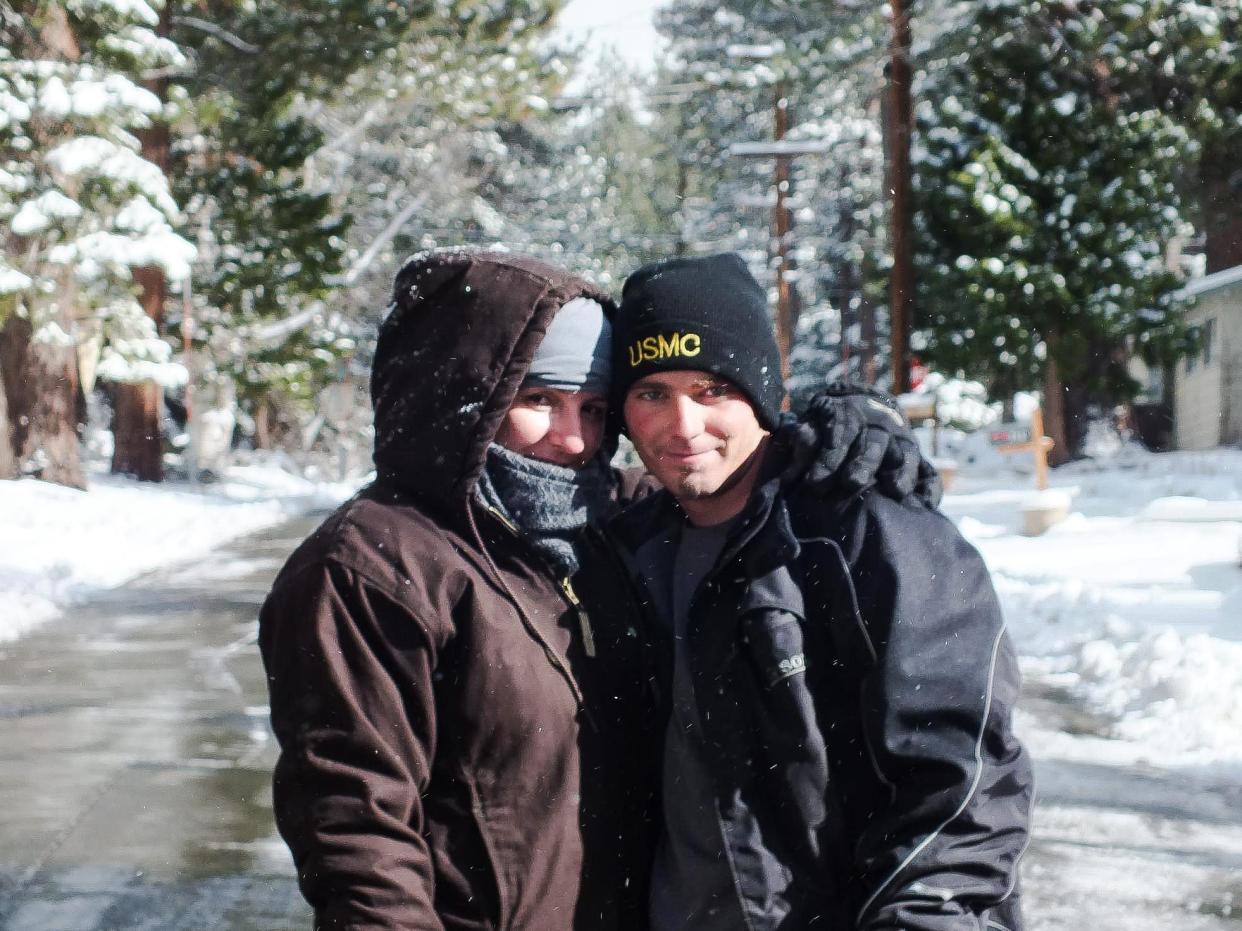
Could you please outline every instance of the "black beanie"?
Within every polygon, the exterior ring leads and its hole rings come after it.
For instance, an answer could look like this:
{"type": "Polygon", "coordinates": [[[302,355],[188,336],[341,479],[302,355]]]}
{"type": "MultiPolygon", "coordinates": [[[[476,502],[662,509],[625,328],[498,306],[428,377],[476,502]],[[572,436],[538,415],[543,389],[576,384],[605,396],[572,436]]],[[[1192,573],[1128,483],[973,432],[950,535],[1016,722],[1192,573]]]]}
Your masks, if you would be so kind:
{"type": "Polygon", "coordinates": [[[666,260],[642,267],[625,280],[620,309],[613,323],[612,395],[614,410],[620,412],[629,388],[638,380],[655,371],[694,369],[713,373],[731,381],[750,398],[760,423],[769,431],[777,427],[784,398],[780,358],[764,292],[738,254],[724,253],[701,257],[666,260]]]}

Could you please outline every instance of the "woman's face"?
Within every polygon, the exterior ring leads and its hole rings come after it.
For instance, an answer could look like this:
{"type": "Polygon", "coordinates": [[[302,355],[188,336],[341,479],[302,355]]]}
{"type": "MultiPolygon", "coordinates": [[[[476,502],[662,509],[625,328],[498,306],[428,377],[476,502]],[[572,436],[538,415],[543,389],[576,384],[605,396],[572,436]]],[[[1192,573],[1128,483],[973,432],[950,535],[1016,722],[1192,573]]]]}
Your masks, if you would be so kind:
{"type": "Polygon", "coordinates": [[[494,441],[515,453],[533,459],[575,469],[583,467],[598,451],[604,438],[607,409],[605,398],[598,393],[523,386],[507,412],[494,441]]]}

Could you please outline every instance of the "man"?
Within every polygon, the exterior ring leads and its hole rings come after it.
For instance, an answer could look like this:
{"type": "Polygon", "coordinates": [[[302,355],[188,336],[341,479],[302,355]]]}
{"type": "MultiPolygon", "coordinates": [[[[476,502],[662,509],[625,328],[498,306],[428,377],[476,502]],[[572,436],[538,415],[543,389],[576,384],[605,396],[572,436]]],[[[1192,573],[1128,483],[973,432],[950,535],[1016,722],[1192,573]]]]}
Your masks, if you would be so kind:
{"type": "MultiPolygon", "coordinates": [[[[635,486],[610,469],[606,404],[612,300],[586,281],[526,256],[450,249],[412,257],[397,274],[391,311],[381,326],[372,370],[377,478],[330,517],[290,556],[260,614],[260,645],[268,676],[272,721],[281,749],[274,780],[274,810],[319,929],[347,931],[635,931],[646,925],[659,734],[641,606],[593,524],[621,507],[635,486]]],[[[893,429],[866,425],[845,406],[819,423],[833,447],[816,459],[807,443],[808,475],[866,482],[878,466],[896,495],[908,484],[919,459],[893,429]]]]}
{"type": "Polygon", "coordinates": [[[867,490],[824,497],[781,479],[785,455],[773,437],[784,393],[764,294],[737,256],[672,260],[643,268],[627,279],[614,331],[613,397],[642,461],[667,489],[635,505],[608,525],[672,639],[671,708],[663,765],[664,827],[653,875],[651,919],[654,931],[756,931],[815,928],[919,931],[1016,930],[1021,924],[1015,889],[1017,861],[1026,844],[1032,780],[1027,756],[1012,734],[1009,715],[1019,686],[1016,663],[983,562],[945,517],[914,497],[900,502],[867,490]]]}

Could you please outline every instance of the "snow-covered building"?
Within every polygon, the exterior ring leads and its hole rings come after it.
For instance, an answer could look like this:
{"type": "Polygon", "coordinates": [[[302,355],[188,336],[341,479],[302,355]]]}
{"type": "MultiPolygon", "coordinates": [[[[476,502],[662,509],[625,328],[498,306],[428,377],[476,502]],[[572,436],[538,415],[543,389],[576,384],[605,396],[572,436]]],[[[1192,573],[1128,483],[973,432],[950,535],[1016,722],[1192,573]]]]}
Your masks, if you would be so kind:
{"type": "Polygon", "coordinates": [[[1186,293],[1197,298],[1196,304],[1187,312],[1187,322],[1198,331],[1201,342],[1199,352],[1178,362],[1175,370],[1174,393],[1174,427],[1175,447],[1181,449],[1204,449],[1224,445],[1242,444],[1242,268],[1242,264],[1192,281],[1185,287],[1186,293]]]}

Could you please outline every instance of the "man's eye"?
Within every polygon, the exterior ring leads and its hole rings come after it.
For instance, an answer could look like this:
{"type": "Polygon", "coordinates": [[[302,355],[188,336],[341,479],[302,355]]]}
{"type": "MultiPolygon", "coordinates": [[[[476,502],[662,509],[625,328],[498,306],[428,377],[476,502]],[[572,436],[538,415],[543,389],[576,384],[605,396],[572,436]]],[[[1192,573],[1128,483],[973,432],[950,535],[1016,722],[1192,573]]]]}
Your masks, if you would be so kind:
{"type": "Polygon", "coordinates": [[[731,390],[730,385],[720,384],[709,385],[703,392],[707,397],[714,398],[724,398],[730,396],[731,390]]]}
{"type": "Polygon", "coordinates": [[[607,410],[605,406],[590,406],[583,409],[584,416],[591,420],[602,421],[606,418],[607,410]]]}
{"type": "Polygon", "coordinates": [[[522,395],[521,399],[523,404],[533,407],[546,407],[551,406],[551,397],[546,394],[538,392],[534,392],[522,395]]]}
{"type": "Polygon", "coordinates": [[[639,400],[651,402],[662,400],[662,393],[655,389],[645,389],[637,392],[632,396],[639,400]]]}

